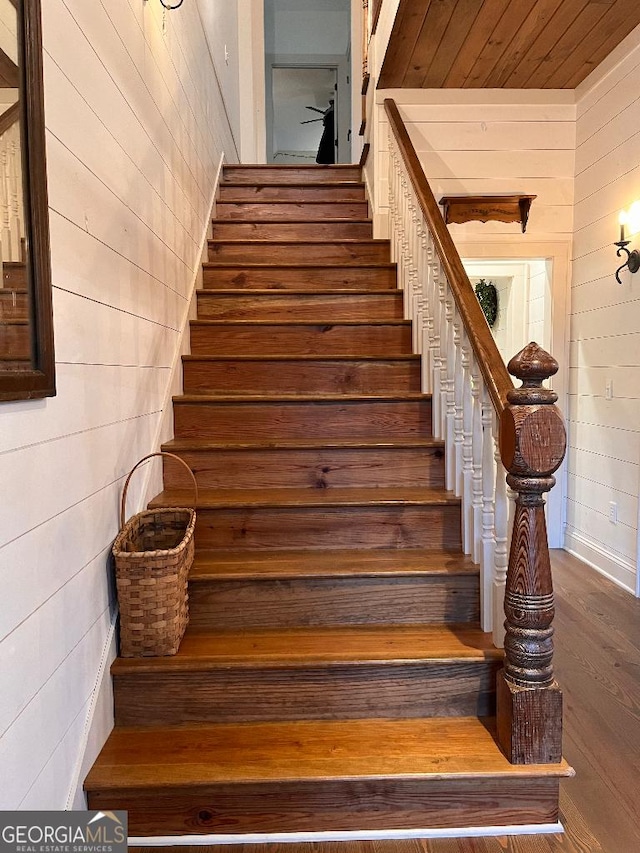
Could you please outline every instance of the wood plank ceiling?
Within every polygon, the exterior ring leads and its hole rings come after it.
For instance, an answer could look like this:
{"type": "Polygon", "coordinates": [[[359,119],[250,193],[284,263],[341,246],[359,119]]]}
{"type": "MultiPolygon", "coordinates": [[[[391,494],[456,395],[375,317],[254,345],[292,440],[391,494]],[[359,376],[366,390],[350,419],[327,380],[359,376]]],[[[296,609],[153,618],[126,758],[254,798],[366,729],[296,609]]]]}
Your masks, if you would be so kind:
{"type": "Polygon", "coordinates": [[[640,22],[640,0],[401,0],[377,88],[575,88],[640,22]]]}

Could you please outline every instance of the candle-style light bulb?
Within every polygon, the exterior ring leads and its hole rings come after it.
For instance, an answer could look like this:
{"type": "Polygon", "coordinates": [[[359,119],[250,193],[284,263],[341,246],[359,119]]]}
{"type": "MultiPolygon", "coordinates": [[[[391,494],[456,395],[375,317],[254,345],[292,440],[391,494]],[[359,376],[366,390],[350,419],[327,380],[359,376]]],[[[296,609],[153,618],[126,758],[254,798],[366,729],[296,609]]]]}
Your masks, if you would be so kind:
{"type": "Polygon", "coordinates": [[[619,213],[620,235],[620,242],[625,242],[625,226],[628,221],[627,213],[623,210],[619,213]]]}

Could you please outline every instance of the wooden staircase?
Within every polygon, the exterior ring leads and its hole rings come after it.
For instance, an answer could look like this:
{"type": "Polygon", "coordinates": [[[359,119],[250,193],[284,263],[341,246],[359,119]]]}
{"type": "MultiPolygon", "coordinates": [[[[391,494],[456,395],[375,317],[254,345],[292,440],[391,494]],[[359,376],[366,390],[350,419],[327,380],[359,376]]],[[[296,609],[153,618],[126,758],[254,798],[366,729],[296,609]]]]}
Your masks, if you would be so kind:
{"type": "MultiPolygon", "coordinates": [[[[113,667],[116,727],[86,781],[90,809],[128,809],[131,836],[364,831],[556,823],[559,779],[569,773],[566,765],[510,765],[495,740],[495,681],[503,656],[479,628],[479,571],[461,551],[460,501],[444,489],[444,445],[431,436],[431,398],[421,393],[420,362],[414,354],[387,242],[374,239],[358,167],[265,167],[225,166],[196,320],[191,324],[191,355],[184,358],[184,394],[174,399],[175,439],[164,448],[183,457],[197,474],[199,486],[196,562],[190,580],[191,623],[178,655],[167,658],[117,660],[113,667]]],[[[184,474],[170,463],[165,469],[165,488],[152,505],[183,505],[191,499],[184,474]]]]}

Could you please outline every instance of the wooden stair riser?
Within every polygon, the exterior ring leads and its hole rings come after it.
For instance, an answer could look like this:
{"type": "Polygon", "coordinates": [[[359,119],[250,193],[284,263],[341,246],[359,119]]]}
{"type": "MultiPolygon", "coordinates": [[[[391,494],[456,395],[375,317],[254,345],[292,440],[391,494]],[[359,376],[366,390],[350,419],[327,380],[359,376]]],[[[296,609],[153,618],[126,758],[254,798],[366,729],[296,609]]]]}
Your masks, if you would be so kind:
{"type": "Polygon", "coordinates": [[[368,203],[364,201],[337,202],[333,201],[295,201],[275,203],[267,201],[254,200],[242,202],[217,201],[215,211],[216,217],[220,219],[249,220],[263,219],[268,220],[285,220],[352,219],[360,221],[368,218],[368,203]]]}
{"type": "Polygon", "coordinates": [[[197,298],[199,319],[228,320],[232,321],[255,320],[280,322],[285,321],[345,322],[370,320],[377,322],[403,320],[403,301],[401,292],[379,293],[375,292],[357,293],[350,295],[344,293],[280,292],[269,291],[260,293],[200,291],[197,298]]]}
{"type": "Polygon", "coordinates": [[[208,259],[210,263],[231,264],[289,264],[294,265],[303,263],[312,264],[328,263],[346,265],[357,265],[376,263],[390,263],[390,244],[387,240],[371,241],[363,241],[318,243],[288,242],[236,241],[208,241],[208,259]]]}
{"type": "Polygon", "coordinates": [[[487,715],[495,713],[495,680],[500,663],[496,661],[457,661],[415,664],[283,668],[229,667],[185,672],[172,671],[170,666],[163,672],[114,675],[115,725],[166,725],[200,723],[379,718],[406,718],[487,715]]]}
{"type": "Polygon", "coordinates": [[[218,198],[219,202],[263,202],[278,201],[298,203],[308,202],[313,203],[322,202],[326,203],[348,201],[365,202],[365,189],[363,184],[323,185],[280,185],[270,184],[256,185],[235,185],[228,183],[220,183],[218,198]]]}
{"type": "Polygon", "coordinates": [[[210,630],[280,627],[318,626],[456,623],[473,623],[479,619],[479,583],[477,575],[455,575],[444,574],[431,576],[371,577],[313,578],[230,581],[195,579],[189,583],[191,629],[210,630]]]}
{"type": "Polygon", "coordinates": [[[364,780],[273,781],[269,783],[220,784],[213,786],[98,790],[89,792],[88,807],[93,810],[129,810],[129,835],[141,837],[160,835],[269,833],[282,832],[390,830],[486,826],[508,826],[514,824],[552,824],[558,821],[559,780],[555,778],[515,777],[462,779],[454,777],[446,779],[369,779],[363,766],[364,780]]]}
{"type": "Polygon", "coordinates": [[[183,362],[183,377],[185,393],[261,393],[266,387],[274,394],[309,394],[309,388],[320,394],[350,394],[419,393],[421,389],[420,364],[414,359],[350,361],[346,360],[240,360],[236,359],[214,360],[196,360],[192,357],[183,362]]]}
{"type": "Polygon", "coordinates": [[[213,438],[217,441],[255,441],[263,439],[302,439],[312,435],[317,438],[340,439],[345,437],[356,438],[431,437],[431,402],[428,398],[414,401],[336,401],[318,402],[314,401],[218,402],[208,401],[200,403],[181,402],[179,398],[174,402],[175,438],[213,438]]]}
{"type": "Polygon", "coordinates": [[[198,509],[196,528],[197,547],[212,549],[294,549],[423,548],[427,550],[453,550],[461,547],[460,524],[460,509],[458,505],[426,506],[402,505],[387,506],[371,505],[349,506],[284,506],[207,509],[198,509]]]}
{"type": "Polygon", "coordinates": [[[31,352],[31,334],[29,322],[25,320],[7,320],[0,323],[0,352],[8,358],[18,360],[26,359],[30,358],[31,352]]]}
{"type": "Polygon", "coordinates": [[[223,322],[219,324],[195,321],[191,325],[191,350],[193,355],[247,355],[301,355],[359,357],[381,357],[397,355],[410,355],[412,351],[411,325],[398,322],[378,325],[364,324],[355,325],[335,323],[329,324],[253,324],[249,322],[237,325],[223,322]]]}
{"type": "Polygon", "coordinates": [[[320,184],[339,181],[360,182],[362,178],[360,167],[347,165],[329,166],[312,165],[308,166],[258,166],[253,168],[249,166],[236,166],[231,165],[223,167],[223,181],[234,183],[263,184],[270,182],[277,183],[301,183],[320,184]]]}
{"type": "Polygon", "coordinates": [[[27,293],[25,291],[5,290],[0,290],[0,321],[24,320],[28,319],[29,313],[29,306],[27,293]]]}
{"type": "Polygon", "coordinates": [[[24,262],[3,262],[2,267],[3,288],[8,288],[20,290],[26,290],[29,285],[29,280],[27,266],[24,262]]]}
{"type": "Polygon", "coordinates": [[[298,291],[307,290],[313,292],[336,290],[347,290],[396,291],[396,266],[330,267],[246,267],[242,266],[227,268],[206,265],[203,269],[203,289],[208,290],[227,290],[232,289],[249,291],[254,290],[272,289],[280,292],[289,290],[298,291]]]}
{"type": "MultiPolygon", "coordinates": [[[[405,486],[444,489],[443,451],[439,448],[390,448],[268,449],[262,449],[182,451],[168,448],[185,460],[192,469],[201,488],[224,488],[232,484],[237,489],[268,488],[310,488],[314,489],[372,487],[400,487],[405,486]]],[[[177,464],[164,460],[164,488],[189,488],[188,475],[177,464]]]]}
{"type": "Polygon", "coordinates": [[[219,220],[212,220],[212,238],[220,240],[290,240],[313,241],[356,239],[364,240],[373,238],[373,229],[371,221],[305,222],[239,222],[219,220]]]}

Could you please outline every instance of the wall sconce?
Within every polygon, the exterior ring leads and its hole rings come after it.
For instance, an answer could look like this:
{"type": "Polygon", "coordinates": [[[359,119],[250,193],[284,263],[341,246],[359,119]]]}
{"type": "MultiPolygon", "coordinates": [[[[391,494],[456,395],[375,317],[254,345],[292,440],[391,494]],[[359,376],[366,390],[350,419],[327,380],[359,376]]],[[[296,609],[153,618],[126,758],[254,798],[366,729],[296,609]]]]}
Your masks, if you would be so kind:
{"type": "Polygon", "coordinates": [[[619,258],[626,252],[627,259],[617,270],[615,274],[616,279],[619,284],[623,283],[620,277],[620,272],[627,267],[632,274],[640,271],[640,252],[637,250],[629,251],[627,247],[631,241],[626,239],[625,228],[628,225],[631,235],[640,231],[640,202],[634,202],[628,213],[624,210],[620,212],[619,220],[620,228],[620,239],[615,244],[618,248],[616,253],[619,258]]]}
{"type": "MultiPolygon", "coordinates": [[[[172,3],[171,0],[160,0],[161,5],[168,10],[172,10],[177,9],[183,4],[184,0],[175,0],[172,3]]],[[[149,0],[144,0],[145,4],[149,0]]]]}

